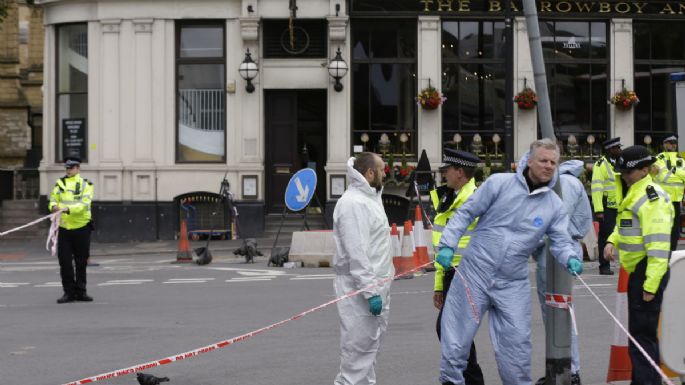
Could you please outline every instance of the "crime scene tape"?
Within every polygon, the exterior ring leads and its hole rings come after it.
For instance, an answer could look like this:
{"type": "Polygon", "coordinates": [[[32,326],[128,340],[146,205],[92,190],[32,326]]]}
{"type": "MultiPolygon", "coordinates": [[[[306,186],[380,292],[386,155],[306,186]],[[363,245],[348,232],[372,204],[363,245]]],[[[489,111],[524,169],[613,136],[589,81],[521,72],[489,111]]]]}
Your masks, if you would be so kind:
{"type": "Polygon", "coordinates": [[[431,261],[392,277],[386,278],[378,281],[361,289],[354,291],[283,320],[245,334],[226,340],[202,347],[183,353],[181,353],[157,360],[89,377],[76,381],[66,383],[62,385],[77,385],[88,384],[99,381],[135,373],[144,370],[186,359],[232,345],[233,344],[250,338],[262,333],[303,317],[304,316],[327,307],[340,301],[357,295],[368,289],[382,285],[392,280],[401,276],[416,272],[426,266],[434,262],[431,261]]]}
{"type": "Polygon", "coordinates": [[[9,234],[37,224],[44,220],[51,218],[57,214],[58,213],[52,213],[45,216],[39,218],[33,221],[18,227],[2,232],[0,232],[0,237],[4,236],[9,234]]]}
{"type": "Polygon", "coordinates": [[[548,306],[560,309],[565,309],[569,311],[571,318],[573,330],[575,335],[579,335],[578,334],[575,312],[572,303],[572,296],[570,295],[551,293],[545,293],[545,304],[548,306]]]}
{"type": "Polygon", "coordinates": [[[659,374],[664,382],[669,385],[674,385],[674,384],[663,371],[658,364],[656,364],[643,348],[626,329],[621,323],[601,300],[594,292],[586,282],[578,275],[574,273],[574,274],[611,317],[614,321],[633,343],[650,364],[659,374]]]}
{"type": "Polygon", "coordinates": [[[51,256],[55,256],[57,252],[57,240],[61,215],[62,210],[46,215],[24,225],[8,230],[4,232],[0,232],[0,237],[4,236],[9,234],[34,225],[39,223],[47,219],[51,219],[51,224],[50,228],[46,242],[46,250],[51,251],[51,256]]]}

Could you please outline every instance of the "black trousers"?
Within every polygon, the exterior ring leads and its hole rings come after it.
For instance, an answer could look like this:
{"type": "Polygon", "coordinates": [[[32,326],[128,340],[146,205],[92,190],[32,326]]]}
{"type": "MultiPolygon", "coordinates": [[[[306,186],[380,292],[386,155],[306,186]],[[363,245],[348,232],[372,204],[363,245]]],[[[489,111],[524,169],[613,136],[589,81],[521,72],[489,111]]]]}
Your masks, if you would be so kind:
{"type": "Polygon", "coordinates": [[[603,253],[604,248],[606,244],[608,238],[614,230],[616,223],[617,210],[610,208],[605,208],[603,215],[603,220],[600,221],[600,225],[598,237],[598,250],[599,254],[598,258],[599,264],[599,269],[610,268],[610,262],[604,258],[603,253]]]}
{"type": "Polygon", "coordinates": [[[673,251],[677,249],[677,246],[680,235],[681,223],[680,217],[681,213],[681,202],[673,202],[674,211],[675,217],[674,215],[674,220],[671,232],[671,250],[673,251]]]}
{"type": "MultiPolygon", "coordinates": [[[[657,335],[658,325],[664,290],[669,280],[670,270],[664,275],[654,299],[648,303],[643,300],[643,286],[648,258],[644,258],[636,267],[635,271],[629,275],[628,290],[628,302],[629,308],[628,312],[629,332],[647,353],[654,362],[660,363],[659,345],[657,335]]],[[[629,354],[632,365],[632,378],[631,385],[662,385],[660,376],[634,344],[630,340],[629,345],[629,354]]]]}
{"type": "MultiPolygon", "coordinates": [[[[470,348],[470,352],[466,367],[463,373],[465,385],[484,385],[484,379],[482,371],[477,361],[477,355],[474,341],[470,348]]],[[[455,269],[446,270],[443,280],[443,296],[445,299],[455,273],[455,269]]],[[[436,324],[436,329],[439,341],[441,337],[441,321],[443,309],[441,308],[439,312],[436,324]]]]}
{"type": "Polygon", "coordinates": [[[77,229],[68,230],[63,228],[59,228],[58,243],[58,257],[60,268],[60,272],[64,293],[70,296],[75,296],[86,293],[86,262],[90,252],[90,238],[91,228],[87,225],[77,229]]]}

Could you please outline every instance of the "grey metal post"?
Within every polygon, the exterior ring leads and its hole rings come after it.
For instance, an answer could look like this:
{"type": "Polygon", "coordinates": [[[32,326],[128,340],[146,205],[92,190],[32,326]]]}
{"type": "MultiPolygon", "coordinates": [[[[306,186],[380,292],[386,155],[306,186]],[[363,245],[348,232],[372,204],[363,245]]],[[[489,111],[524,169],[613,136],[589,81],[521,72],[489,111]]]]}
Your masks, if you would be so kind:
{"type": "MultiPolygon", "coordinates": [[[[570,315],[568,310],[546,307],[546,385],[570,385],[571,350],[571,324],[570,315]]],[[[523,4],[529,40],[536,92],[538,96],[538,116],[543,137],[555,139],[543,55],[535,0],[524,0],[523,4]]],[[[545,254],[547,268],[546,273],[547,281],[546,288],[549,293],[570,295],[572,286],[572,277],[552,256],[547,245],[545,254]]],[[[554,188],[561,197],[560,181],[554,188]]]]}

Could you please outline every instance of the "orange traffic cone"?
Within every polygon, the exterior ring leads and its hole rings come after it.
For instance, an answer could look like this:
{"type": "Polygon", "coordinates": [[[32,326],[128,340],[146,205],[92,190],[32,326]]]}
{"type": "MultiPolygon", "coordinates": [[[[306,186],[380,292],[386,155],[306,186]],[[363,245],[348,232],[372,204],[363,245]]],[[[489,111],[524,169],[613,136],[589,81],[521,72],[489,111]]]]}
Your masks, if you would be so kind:
{"type": "Polygon", "coordinates": [[[391,227],[390,236],[391,234],[391,247],[393,254],[393,265],[395,269],[395,274],[399,274],[402,268],[401,261],[401,238],[396,224],[394,222],[391,227]]]}
{"type": "MultiPolygon", "coordinates": [[[[403,234],[401,244],[401,252],[398,258],[400,268],[396,275],[404,273],[414,268],[413,259],[413,249],[411,231],[411,221],[405,221],[403,234]]],[[[397,279],[408,279],[413,278],[413,274],[405,274],[397,279]]]]}
{"type": "MultiPolygon", "coordinates": [[[[416,253],[418,260],[418,265],[423,265],[428,264],[430,260],[428,253],[428,248],[425,239],[425,235],[422,216],[421,209],[419,205],[417,205],[415,211],[414,234],[415,247],[416,253]]],[[[433,271],[434,268],[429,265],[423,268],[424,271],[433,271]]]]}
{"type": "MultiPolygon", "coordinates": [[[[610,359],[607,377],[607,382],[622,381],[631,380],[632,374],[632,366],[628,351],[628,338],[617,325],[615,326],[614,335],[614,340],[610,352],[610,359]]],[[[617,290],[615,314],[617,319],[624,325],[628,325],[628,309],[627,296],[628,280],[629,274],[620,266],[617,290]]]]}
{"type": "Polygon", "coordinates": [[[178,246],[176,263],[187,263],[192,262],[192,256],[189,249],[189,245],[186,218],[181,221],[178,246]]]}

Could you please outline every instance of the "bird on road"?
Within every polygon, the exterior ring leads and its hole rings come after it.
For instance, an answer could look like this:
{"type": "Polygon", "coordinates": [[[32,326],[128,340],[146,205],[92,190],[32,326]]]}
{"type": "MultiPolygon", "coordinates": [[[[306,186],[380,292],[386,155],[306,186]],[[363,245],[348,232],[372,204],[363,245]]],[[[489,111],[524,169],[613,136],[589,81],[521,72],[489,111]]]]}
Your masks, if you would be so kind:
{"type": "Polygon", "coordinates": [[[137,380],[140,385],[158,385],[162,382],[168,382],[170,378],[166,377],[157,377],[153,375],[142,373],[137,373],[137,380]]]}

